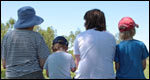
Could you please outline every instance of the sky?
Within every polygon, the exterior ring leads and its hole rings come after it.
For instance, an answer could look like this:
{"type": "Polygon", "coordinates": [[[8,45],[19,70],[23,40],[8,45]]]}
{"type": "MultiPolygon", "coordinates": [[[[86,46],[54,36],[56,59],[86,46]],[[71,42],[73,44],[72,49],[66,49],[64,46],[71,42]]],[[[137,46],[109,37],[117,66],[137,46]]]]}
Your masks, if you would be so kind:
{"type": "Polygon", "coordinates": [[[140,27],[136,29],[136,35],[133,37],[136,39],[144,42],[147,47],[147,48],[149,52],[149,1],[1,1],[1,23],[5,23],[8,22],[9,19],[12,18],[16,20],[18,19],[17,14],[17,10],[22,7],[25,6],[30,6],[34,8],[36,12],[36,14],[44,19],[44,22],[40,25],[42,29],[47,29],[47,27],[52,26],[57,32],[57,34],[58,36],[63,35],[69,35],[71,30],[72,31],[74,32],[77,30],[85,31],[84,22],[85,22],[83,18],[85,14],[88,10],[95,9],[99,9],[104,12],[106,20],[107,31],[108,31],[114,35],[118,33],[119,33],[118,28],[118,23],[121,18],[127,16],[132,17],[134,20],[139,26],[140,27]]]}

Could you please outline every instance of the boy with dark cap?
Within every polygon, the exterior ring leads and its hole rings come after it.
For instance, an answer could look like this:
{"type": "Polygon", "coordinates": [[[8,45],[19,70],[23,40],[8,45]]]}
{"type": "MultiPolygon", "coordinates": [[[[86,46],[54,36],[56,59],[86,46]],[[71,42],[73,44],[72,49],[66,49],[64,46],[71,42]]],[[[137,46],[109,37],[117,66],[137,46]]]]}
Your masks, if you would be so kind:
{"type": "Polygon", "coordinates": [[[59,36],[57,37],[53,40],[53,44],[52,48],[54,53],[52,54],[48,57],[44,66],[44,70],[45,68],[47,72],[47,77],[48,75],[50,79],[71,79],[70,71],[74,72],[76,69],[75,63],[73,58],[71,54],[67,53],[68,46],[68,42],[63,36],[59,36]]]}

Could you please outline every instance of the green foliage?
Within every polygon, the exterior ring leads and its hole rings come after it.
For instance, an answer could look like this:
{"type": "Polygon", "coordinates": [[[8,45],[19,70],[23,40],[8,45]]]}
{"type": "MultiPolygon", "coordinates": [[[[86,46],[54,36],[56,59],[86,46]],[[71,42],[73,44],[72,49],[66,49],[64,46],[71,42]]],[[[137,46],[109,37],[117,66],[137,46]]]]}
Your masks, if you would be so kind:
{"type": "Polygon", "coordinates": [[[146,62],[146,70],[145,68],[144,72],[146,79],[149,79],[149,56],[146,62]]]}
{"type": "Polygon", "coordinates": [[[2,64],[1,67],[1,79],[4,79],[5,77],[5,69],[2,68],[2,64]]]}
{"type": "Polygon", "coordinates": [[[9,22],[10,28],[13,28],[13,26],[16,21],[12,18],[10,18],[9,22]]]}
{"type": "Polygon", "coordinates": [[[77,31],[76,30],[74,34],[73,31],[71,31],[69,36],[65,36],[64,34],[64,37],[68,40],[69,44],[69,48],[70,50],[73,46],[74,41],[76,37],[76,36],[82,31],[78,30],[77,31]]]}
{"type": "Polygon", "coordinates": [[[56,37],[56,31],[55,33],[56,29],[55,31],[52,26],[47,28],[47,30],[44,30],[39,27],[41,26],[35,26],[34,29],[34,31],[39,32],[43,37],[45,41],[45,42],[47,45],[51,53],[52,53],[52,48],[51,50],[53,40],[54,40],[55,35],[56,37]]]}
{"type": "Polygon", "coordinates": [[[48,27],[47,30],[44,30],[40,29],[39,32],[44,38],[45,42],[47,45],[50,51],[51,52],[52,52],[52,48],[51,50],[53,39],[54,41],[55,33],[52,27],[48,27]]]}
{"type": "MultiPolygon", "coordinates": [[[[54,38],[55,36],[56,38],[57,33],[56,35],[56,30],[54,30],[52,26],[47,28],[47,30],[40,29],[42,28],[39,26],[35,26],[34,29],[35,32],[39,32],[43,37],[48,47],[52,54],[51,46],[52,48],[52,42],[54,38]]],[[[77,35],[82,31],[78,30],[74,32],[72,31],[71,31],[69,36],[65,36],[64,34],[64,36],[68,41],[69,42],[69,46],[68,53],[72,54],[73,58],[75,58],[73,54],[73,45],[74,41],[77,36],[77,35]]],[[[14,23],[15,23],[15,20],[13,18],[9,18],[11,19],[6,23],[7,24],[1,23],[1,42],[3,38],[7,31],[12,28],[14,23]]],[[[149,59],[148,57],[147,64],[146,68],[144,72],[144,73],[147,79],[149,79],[149,59]]],[[[2,67],[2,64],[1,67],[1,79],[4,79],[5,77],[5,71],[2,67]]],[[[118,44],[119,43],[120,43],[121,40],[119,38],[119,34],[116,34],[115,36],[118,44]]],[[[43,74],[46,79],[50,79],[46,76],[46,71],[44,70],[43,69],[43,74]]],[[[75,75],[75,73],[71,72],[71,77],[73,78],[75,75]]],[[[113,66],[115,67],[115,65],[113,66]]],[[[115,70],[115,68],[113,69],[115,70]]]]}

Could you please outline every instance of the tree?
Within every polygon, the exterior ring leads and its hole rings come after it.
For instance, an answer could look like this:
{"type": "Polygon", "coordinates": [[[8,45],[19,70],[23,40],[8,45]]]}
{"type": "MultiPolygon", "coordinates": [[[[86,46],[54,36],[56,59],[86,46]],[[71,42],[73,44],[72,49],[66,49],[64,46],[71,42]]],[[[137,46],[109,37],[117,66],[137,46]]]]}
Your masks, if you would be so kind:
{"type": "Polygon", "coordinates": [[[13,26],[16,21],[12,18],[10,18],[8,22],[6,24],[2,23],[1,24],[1,40],[2,40],[5,34],[10,30],[12,30],[13,26]]]}
{"type": "Polygon", "coordinates": [[[82,31],[79,30],[75,31],[75,33],[72,32],[74,31],[70,31],[70,32],[69,36],[65,36],[65,37],[68,41],[70,45],[69,44],[69,48],[72,48],[74,43],[74,41],[77,36],[77,35],[82,31]]]}
{"type": "Polygon", "coordinates": [[[73,54],[73,49],[74,41],[77,36],[81,31],[78,29],[77,32],[76,30],[74,34],[73,31],[70,31],[70,32],[69,36],[65,36],[64,34],[64,36],[68,41],[69,43],[69,47],[68,45],[69,49],[68,47],[68,53],[70,53],[73,57],[75,60],[75,56],[73,54]]]}
{"type": "Polygon", "coordinates": [[[34,29],[34,31],[39,32],[43,37],[45,41],[45,42],[47,45],[51,53],[52,53],[52,48],[51,50],[53,39],[54,41],[54,37],[56,36],[56,30],[54,30],[52,26],[48,27],[47,26],[47,30],[40,29],[42,28],[39,26],[35,26],[34,29]]]}
{"type": "Polygon", "coordinates": [[[13,28],[13,26],[16,21],[12,18],[9,19],[10,28],[13,28]]]}
{"type": "Polygon", "coordinates": [[[40,26],[36,25],[33,30],[33,31],[38,32],[41,30],[42,30],[40,26]]]}
{"type": "MultiPolygon", "coordinates": [[[[51,46],[52,48],[52,43],[57,34],[56,33],[57,31],[53,29],[53,27],[52,26],[48,27],[47,26],[47,30],[43,30],[40,26],[35,26],[33,30],[33,31],[38,32],[42,35],[45,41],[45,42],[47,45],[50,51],[52,52],[51,46]]],[[[76,31],[75,32],[71,31],[70,32],[69,36],[64,35],[64,37],[68,40],[69,44],[69,53],[70,51],[72,55],[73,53],[73,49],[72,49],[74,41],[76,37],[81,31],[79,29],[76,31]]],[[[3,37],[7,32],[8,31],[10,30],[8,29],[12,29],[15,22],[16,21],[12,18],[10,18],[10,20],[5,24],[1,23],[1,41],[3,37]]]]}
{"type": "Polygon", "coordinates": [[[55,30],[51,27],[53,26],[49,27],[48,26],[47,30],[44,35],[45,41],[47,45],[48,46],[50,51],[52,52],[52,48],[51,50],[53,39],[54,41],[55,34],[55,30]]]}
{"type": "Polygon", "coordinates": [[[6,32],[5,27],[5,26],[2,22],[1,25],[1,42],[6,32]]]}

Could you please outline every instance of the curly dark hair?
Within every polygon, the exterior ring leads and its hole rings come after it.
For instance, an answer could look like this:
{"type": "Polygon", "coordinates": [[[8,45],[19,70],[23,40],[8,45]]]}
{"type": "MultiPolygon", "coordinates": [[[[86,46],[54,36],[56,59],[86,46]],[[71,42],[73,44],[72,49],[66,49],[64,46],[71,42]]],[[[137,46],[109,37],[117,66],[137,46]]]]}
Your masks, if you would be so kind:
{"type": "Polygon", "coordinates": [[[106,25],[105,16],[103,12],[101,10],[97,9],[93,9],[88,11],[87,11],[85,15],[84,16],[86,30],[95,28],[96,30],[101,31],[105,31],[106,29],[106,25]]]}

